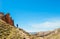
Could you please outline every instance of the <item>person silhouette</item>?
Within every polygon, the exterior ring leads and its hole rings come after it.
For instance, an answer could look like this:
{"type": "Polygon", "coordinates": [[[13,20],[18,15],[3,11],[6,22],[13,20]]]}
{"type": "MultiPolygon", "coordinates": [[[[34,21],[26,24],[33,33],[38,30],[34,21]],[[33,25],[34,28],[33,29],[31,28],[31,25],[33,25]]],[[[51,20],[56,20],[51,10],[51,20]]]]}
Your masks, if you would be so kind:
{"type": "Polygon", "coordinates": [[[16,25],[18,29],[18,24],[16,24],[16,25]]]}

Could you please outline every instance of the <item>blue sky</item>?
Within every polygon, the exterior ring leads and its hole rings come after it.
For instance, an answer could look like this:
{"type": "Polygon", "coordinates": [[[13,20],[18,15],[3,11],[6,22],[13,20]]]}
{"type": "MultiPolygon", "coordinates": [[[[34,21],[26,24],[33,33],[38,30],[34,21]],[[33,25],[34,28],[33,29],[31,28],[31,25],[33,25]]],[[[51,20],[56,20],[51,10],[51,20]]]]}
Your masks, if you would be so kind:
{"type": "Polygon", "coordinates": [[[9,13],[10,13],[11,17],[14,19],[15,23],[16,24],[14,25],[19,24],[19,28],[21,28],[27,31],[28,32],[37,32],[42,31],[53,30],[60,27],[60,23],[59,25],[60,21],[60,0],[0,0],[0,11],[6,13],[4,14],[9,13]]]}

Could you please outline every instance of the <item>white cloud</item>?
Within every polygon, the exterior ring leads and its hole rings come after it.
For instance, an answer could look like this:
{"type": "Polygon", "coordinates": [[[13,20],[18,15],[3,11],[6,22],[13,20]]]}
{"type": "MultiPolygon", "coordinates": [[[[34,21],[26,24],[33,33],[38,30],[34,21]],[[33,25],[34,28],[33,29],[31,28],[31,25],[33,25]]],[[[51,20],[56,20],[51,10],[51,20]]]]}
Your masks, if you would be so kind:
{"type": "Polygon", "coordinates": [[[44,23],[36,24],[32,24],[32,27],[38,28],[45,27],[45,28],[48,27],[46,28],[53,27],[59,27],[60,26],[60,22],[42,22],[44,23]]]}
{"type": "Polygon", "coordinates": [[[31,25],[33,29],[38,29],[35,31],[44,31],[53,30],[57,28],[60,28],[60,20],[49,20],[38,24],[37,23],[35,24],[31,24],[31,25]]]}
{"type": "Polygon", "coordinates": [[[51,18],[53,19],[48,19],[43,22],[37,23],[33,24],[35,23],[29,24],[30,27],[31,28],[26,31],[30,32],[35,32],[46,31],[53,30],[57,28],[60,28],[60,20],[56,18],[57,19],[51,18]]]}

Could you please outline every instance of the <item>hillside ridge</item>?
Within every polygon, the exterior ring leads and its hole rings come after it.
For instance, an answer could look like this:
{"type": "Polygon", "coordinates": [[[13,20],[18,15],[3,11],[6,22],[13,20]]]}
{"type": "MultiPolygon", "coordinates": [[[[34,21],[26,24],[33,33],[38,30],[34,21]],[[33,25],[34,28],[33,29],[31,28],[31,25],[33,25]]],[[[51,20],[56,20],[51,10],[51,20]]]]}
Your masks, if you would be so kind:
{"type": "Polygon", "coordinates": [[[7,23],[0,19],[0,39],[24,39],[22,38],[30,39],[29,36],[29,34],[23,30],[19,28],[17,28],[9,24],[7,24],[7,23]]]}

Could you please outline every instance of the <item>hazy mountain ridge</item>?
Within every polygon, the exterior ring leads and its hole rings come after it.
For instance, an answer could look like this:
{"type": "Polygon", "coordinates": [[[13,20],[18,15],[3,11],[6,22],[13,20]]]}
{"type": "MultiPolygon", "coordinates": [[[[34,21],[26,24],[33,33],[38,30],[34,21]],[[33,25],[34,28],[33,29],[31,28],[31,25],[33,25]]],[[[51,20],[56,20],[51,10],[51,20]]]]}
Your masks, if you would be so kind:
{"type": "Polygon", "coordinates": [[[37,37],[34,38],[38,39],[36,38],[43,39],[60,39],[60,28],[57,29],[53,31],[41,32],[39,32],[35,34],[33,35],[37,37]]]}

